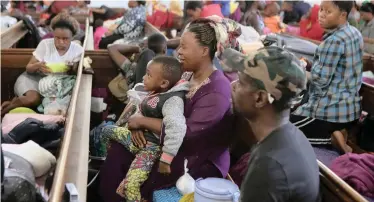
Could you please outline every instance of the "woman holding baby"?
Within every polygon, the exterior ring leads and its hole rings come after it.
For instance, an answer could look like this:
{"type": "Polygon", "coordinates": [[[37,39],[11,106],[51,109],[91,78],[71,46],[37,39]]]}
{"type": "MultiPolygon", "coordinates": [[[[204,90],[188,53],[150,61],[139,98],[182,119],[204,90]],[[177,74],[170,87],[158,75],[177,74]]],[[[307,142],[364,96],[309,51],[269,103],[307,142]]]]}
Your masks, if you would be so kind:
{"type": "Polygon", "coordinates": [[[23,107],[34,108],[41,104],[41,96],[39,92],[39,81],[45,76],[52,71],[48,66],[55,64],[67,64],[68,66],[72,66],[80,60],[80,57],[84,50],[78,43],[72,43],[73,36],[76,34],[80,24],[72,17],[67,14],[61,13],[52,20],[51,25],[54,34],[54,38],[42,40],[36,48],[30,61],[26,67],[26,71],[19,76],[15,84],[14,89],[16,97],[11,101],[7,101],[2,104],[2,108],[1,115],[3,116],[11,110],[18,107],[23,107]]]}
{"type": "MultiPolygon", "coordinates": [[[[184,70],[191,73],[185,73],[182,77],[190,82],[190,86],[189,91],[186,96],[184,107],[184,114],[186,121],[187,130],[181,146],[178,152],[170,166],[170,173],[168,174],[158,172],[158,166],[154,166],[148,178],[141,187],[141,196],[144,201],[151,201],[153,192],[159,189],[175,186],[176,181],[184,174],[184,159],[188,160],[189,173],[193,178],[220,177],[226,177],[230,163],[230,159],[228,149],[230,141],[230,132],[233,126],[232,121],[232,114],[230,109],[231,87],[229,82],[222,72],[215,69],[212,61],[219,46],[213,21],[206,19],[198,19],[190,24],[186,30],[182,35],[178,52],[178,56],[184,70]]],[[[135,157],[120,144],[113,141],[108,152],[107,158],[100,171],[100,194],[104,201],[110,202],[123,201],[122,197],[116,193],[118,186],[125,177],[134,158],[135,157]]],[[[147,130],[159,135],[162,144],[164,142],[165,136],[165,128],[161,119],[150,118],[137,115],[129,118],[128,128],[132,131],[134,142],[138,147],[142,147],[147,144],[142,131],[147,130]]]]}

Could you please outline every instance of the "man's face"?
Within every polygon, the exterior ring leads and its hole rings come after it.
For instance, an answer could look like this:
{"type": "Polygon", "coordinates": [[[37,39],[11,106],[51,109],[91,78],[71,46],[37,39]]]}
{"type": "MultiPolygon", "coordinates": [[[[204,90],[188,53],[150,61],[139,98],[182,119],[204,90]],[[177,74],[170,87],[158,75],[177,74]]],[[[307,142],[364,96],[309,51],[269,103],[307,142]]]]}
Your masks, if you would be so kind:
{"type": "Polygon", "coordinates": [[[239,73],[239,79],[232,84],[232,99],[233,105],[235,112],[237,112],[243,115],[244,117],[249,118],[253,117],[256,113],[255,100],[256,89],[255,88],[248,79],[246,75],[242,73],[239,73]]]}

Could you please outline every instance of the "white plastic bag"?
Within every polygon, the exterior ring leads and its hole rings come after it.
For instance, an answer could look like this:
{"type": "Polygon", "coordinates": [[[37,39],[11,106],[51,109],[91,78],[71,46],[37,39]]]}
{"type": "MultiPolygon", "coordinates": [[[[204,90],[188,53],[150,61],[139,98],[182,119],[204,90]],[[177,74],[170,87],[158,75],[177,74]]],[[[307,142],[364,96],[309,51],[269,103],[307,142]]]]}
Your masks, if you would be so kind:
{"type": "Polygon", "coordinates": [[[184,175],[180,177],[176,183],[176,186],[180,194],[184,195],[189,194],[194,192],[195,186],[195,180],[188,174],[188,170],[187,165],[188,161],[186,158],[184,164],[185,171],[184,175]]]}
{"type": "Polygon", "coordinates": [[[137,83],[132,89],[128,90],[127,94],[129,102],[130,103],[136,104],[140,104],[144,98],[148,95],[148,92],[146,91],[144,91],[144,84],[142,83],[137,83]]]}

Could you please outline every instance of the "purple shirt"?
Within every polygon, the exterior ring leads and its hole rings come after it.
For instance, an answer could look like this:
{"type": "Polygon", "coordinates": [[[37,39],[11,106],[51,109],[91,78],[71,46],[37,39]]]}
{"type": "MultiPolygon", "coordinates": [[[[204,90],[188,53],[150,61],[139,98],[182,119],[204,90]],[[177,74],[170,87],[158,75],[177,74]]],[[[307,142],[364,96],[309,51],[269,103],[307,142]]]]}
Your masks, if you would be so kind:
{"type": "MultiPolygon", "coordinates": [[[[232,121],[233,117],[230,110],[231,86],[228,80],[222,72],[223,71],[216,70],[209,78],[209,83],[204,85],[190,98],[186,98],[185,105],[185,110],[184,114],[186,118],[187,130],[184,140],[177,156],[183,157],[188,159],[188,167],[199,166],[209,160],[221,171],[222,177],[226,177],[230,164],[230,159],[228,149],[229,136],[233,126],[232,121]]],[[[164,137],[164,131],[161,135],[162,141],[164,137]]],[[[181,162],[184,162],[181,157],[181,162]]]]}

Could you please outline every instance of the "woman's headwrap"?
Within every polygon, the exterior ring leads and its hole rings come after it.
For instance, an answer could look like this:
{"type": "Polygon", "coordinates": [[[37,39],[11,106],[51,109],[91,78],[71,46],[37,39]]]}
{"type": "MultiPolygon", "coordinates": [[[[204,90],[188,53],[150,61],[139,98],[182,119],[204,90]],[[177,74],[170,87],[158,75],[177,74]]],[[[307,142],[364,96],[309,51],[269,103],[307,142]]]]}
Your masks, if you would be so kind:
{"type": "MultiPolygon", "coordinates": [[[[215,16],[210,16],[205,18],[205,19],[209,19],[209,25],[215,30],[217,42],[217,50],[216,55],[218,59],[221,59],[221,56],[225,48],[232,48],[240,52],[244,52],[243,51],[237,39],[241,34],[241,28],[239,24],[231,19],[223,18],[213,15],[215,16]]],[[[187,30],[189,26],[190,25],[187,25],[187,30]]]]}

